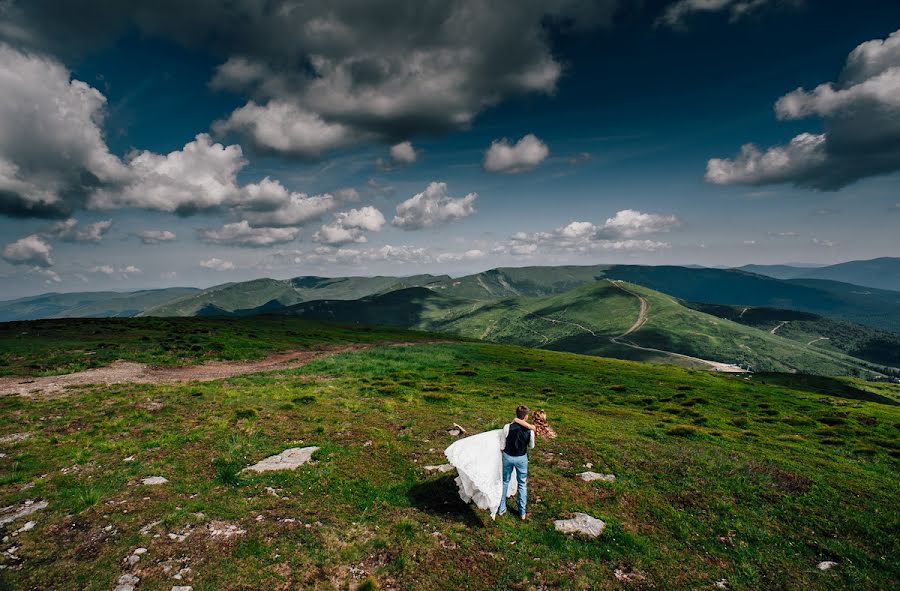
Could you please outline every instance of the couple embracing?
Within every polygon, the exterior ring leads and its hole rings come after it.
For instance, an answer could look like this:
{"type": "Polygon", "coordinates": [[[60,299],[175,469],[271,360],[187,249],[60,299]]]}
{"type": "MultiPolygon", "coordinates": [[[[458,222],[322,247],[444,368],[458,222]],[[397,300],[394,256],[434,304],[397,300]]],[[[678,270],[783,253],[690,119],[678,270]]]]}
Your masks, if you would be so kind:
{"type": "Polygon", "coordinates": [[[456,468],[459,475],[456,479],[460,496],[466,502],[474,502],[477,507],[489,511],[492,518],[507,512],[507,497],[517,495],[518,514],[524,521],[527,511],[528,450],[535,447],[535,434],[553,438],[555,434],[548,424],[545,413],[539,410],[533,413],[533,424],[528,422],[529,409],[524,405],[517,407],[515,419],[502,428],[477,434],[457,441],[444,451],[448,461],[456,468]],[[517,478],[512,479],[513,470],[517,478]]]}

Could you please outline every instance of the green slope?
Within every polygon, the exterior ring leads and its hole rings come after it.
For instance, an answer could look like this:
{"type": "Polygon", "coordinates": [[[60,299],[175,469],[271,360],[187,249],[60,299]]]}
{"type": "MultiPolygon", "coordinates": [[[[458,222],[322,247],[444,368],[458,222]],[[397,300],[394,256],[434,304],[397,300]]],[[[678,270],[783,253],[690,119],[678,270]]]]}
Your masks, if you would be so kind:
{"type": "Polygon", "coordinates": [[[137,315],[143,310],[177,298],[191,295],[200,291],[195,288],[170,288],[129,292],[92,292],[50,293],[8,301],[0,302],[0,322],[44,318],[79,317],[128,317],[137,315]]]}
{"type": "Polygon", "coordinates": [[[301,303],[279,312],[303,317],[355,323],[384,325],[439,332],[504,343],[618,358],[671,363],[709,369],[709,361],[750,366],[757,371],[791,371],[827,375],[872,375],[882,369],[880,365],[852,358],[840,352],[814,350],[788,339],[691,309],[661,293],[634,285],[599,281],[553,296],[476,300],[448,296],[435,289],[411,288],[354,300],[326,300],[301,303]],[[641,297],[650,308],[645,323],[624,339],[612,340],[627,331],[638,320],[641,308],[641,297]]]}
{"type": "MultiPolygon", "coordinates": [[[[0,506],[15,507],[40,498],[47,508],[9,524],[0,584],[9,589],[112,589],[122,573],[135,572],[141,589],[172,589],[173,575],[188,566],[178,584],[201,590],[272,589],[405,589],[714,590],[723,579],[730,590],[878,591],[897,588],[900,572],[897,556],[900,414],[899,406],[855,399],[861,392],[837,380],[786,375],[752,379],[487,343],[443,343],[401,347],[379,347],[320,359],[302,368],[200,383],[95,385],[70,390],[63,396],[0,396],[0,506]],[[430,473],[423,466],[443,464],[442,451],[455,440],[447,431],[455,422],[475,433],[497,428],[522,404],[545,409],[558,437],[539,440],[530,457],[529,519],[523,522],[510,515],[493,520],[459,500],[453,474],[430,473]],[[298,446],[318,446],[313,461],[293,471],[250,474],[239,470],[270,455],[298,446]],[[556,533],[553,522],[580,511],[604,520],[607,529],[595,540],[556,533]],[[596,472],[615,474],[616,482],[584,482],[575,476],[590,464],[596,472]],[[169,479],[163,486],[143,486],[140,479],[158,475],[169,479]],[[122,562],[139,547],[147,550],[133,567],[122,562]],[[824,573],[815,566],[826,559],[838,564],[824,573]],[[234,536],[212,536],[231,525],[234,536]],[[36,522],[30,530],[16,532],[30,519],[36,522]]],[[[224,319],[258,335],[259,350],[279,345],[285,327],[306,335],[303,321],[289,318],[224,319]]],[[[129,334],[157,322],[206,335],[209,319],[89,321],[99,332],[129,334]]],[[[301,343],[309,348],[354,338],[344,327],[332,334],[325,328],[301,343]]],[[[163,348],[173,335],[167,331],[150,334],[147,348],[163,348]]],[[[40,362],[46,356],[35,350],[23,362],[40,362]]],[[[48,328],[45,347],[59,338],[48,328]]]]}
{"type": "Polygon", "coordinates": [[[704,303],[770,307],[805,311],[863,324],[884,330],[900,332],[900,292],[888,291],[831,281],[807,279],[781,280],[736,270],[704,269],[692,269],[674,266],[614,266],[602,273],[605,277],[624,280],[675,296],[679,299],[704,303]]]}
{"type": "Polygon", "coordinates": [[[145,310],[141,316],[180,316],[209,315],[215,312],[231,312],[259,307],[273,302],[285,306],[314,299],[356,299],[371,294],[414,285],[419,285],[444,280],[447,276],[417,275],[408,277],[344,277],[340,278],[302,277],[287,280],[263,279],[219,285],[145,310]]]}

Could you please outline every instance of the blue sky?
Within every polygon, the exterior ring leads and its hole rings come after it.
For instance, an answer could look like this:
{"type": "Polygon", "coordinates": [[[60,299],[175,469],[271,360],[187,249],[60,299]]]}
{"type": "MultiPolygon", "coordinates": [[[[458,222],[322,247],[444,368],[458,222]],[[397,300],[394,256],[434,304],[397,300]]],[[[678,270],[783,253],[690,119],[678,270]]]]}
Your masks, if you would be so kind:
{"type": "Polygon", "coordinates": [[[81,15],[64,14],[52,3],[10,3],[0,14],[0,85],[7,100],[0,114],[0,274],[5,298],[44,292],[213,284],[264,276],[442,273],[457,275],[502,265],[623,263],[729,265],[788,262],[819,264],[900,254],[900,101],[890,93],[900,74],[900,4],[870,1],[862,11],[835,3],[729,0],[718,2],[523,2],[515,14],[485,3],[319,2],[297,5],[241,1],[238,15],[221,12],[219,3],[189,2],[174,22],[165,3],[90,2],[81,15]]]}

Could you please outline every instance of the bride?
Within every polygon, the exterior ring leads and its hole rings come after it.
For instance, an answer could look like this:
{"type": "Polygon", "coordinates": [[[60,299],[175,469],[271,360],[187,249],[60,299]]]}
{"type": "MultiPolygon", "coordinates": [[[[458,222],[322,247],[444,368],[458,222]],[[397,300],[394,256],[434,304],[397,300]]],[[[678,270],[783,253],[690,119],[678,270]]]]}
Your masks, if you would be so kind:
{"type": "MultiPolygon", "coordinates": [[[[502,465],[501,452],[505,444],[502,428],[484,432],[458,440],[449,446],[444,452],[450,464],[457,468],[458,476],[455,480],[459,489],[459,494],[464,502],[474,502],[478,508],[489,511],[493,520],[496,516],[502,496],[502,465]]],[[[534,425],[517,418],[513,421],[539,435],[552,437],[556,435],[546,422],[546,415],[541,411],[534,411],[534,425]]],[[[508,496],[514,496],[517,491],[516,478],[509,481],[508,496]]]]}

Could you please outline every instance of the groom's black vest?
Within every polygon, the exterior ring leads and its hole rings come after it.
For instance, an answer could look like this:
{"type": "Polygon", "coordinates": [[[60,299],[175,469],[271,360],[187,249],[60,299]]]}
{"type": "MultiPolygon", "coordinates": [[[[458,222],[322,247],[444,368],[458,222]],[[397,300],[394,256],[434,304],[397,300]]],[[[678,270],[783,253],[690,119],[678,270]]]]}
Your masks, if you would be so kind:
{"type": "Polygon", "coordinates": [[[531,439],[531,431],[514,422],[509,425],[508,434],[505,443],[504,452],[510,456],[519,456],[526,455],[531,439]]]}

